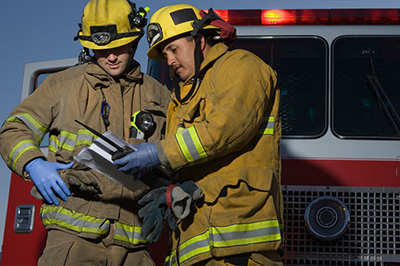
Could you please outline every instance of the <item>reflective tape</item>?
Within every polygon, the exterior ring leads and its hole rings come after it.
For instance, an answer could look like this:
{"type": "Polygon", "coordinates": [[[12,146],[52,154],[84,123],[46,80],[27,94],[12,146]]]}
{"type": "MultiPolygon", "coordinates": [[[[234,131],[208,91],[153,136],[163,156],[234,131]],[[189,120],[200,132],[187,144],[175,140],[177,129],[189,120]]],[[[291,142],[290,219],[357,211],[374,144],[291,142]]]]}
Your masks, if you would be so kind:
{"type": "MultiPolygon", "coordinates": [[[[282,241],[281,231],[282,225],[279,224],[278,220],[268,220],[259,222],[233,225],[221,227],[211,227],[206,231],[186,241],[179,246],[179,263],[181,263],[200,255],[209,252],[213,248],[225,248],[245,246],[262,243],[274,242],[275,241],[282,241]]],[[[171,254],[166,257],[166,265],[174,266],[178,265],[177,261],[176,250],[173,250],[171,254]]]]}
{"type": "Polygon", "coordinates": [[[271,117],[264,117],[259,129],[258,130],[256,134],[259,135],[273,135],[274,133],[274,116],[269,116],[271,117]]]}
{"type": "Polygon", "coordinates": [[[27,113],[20,113],[22,114],[17,114],[9,117],[6,121],[7,122],[20,122],[22,121],[33,133],[38,142],[40,143],[43,139],[45,135],[48,131],[48,129],[38,121],[31,115],[27,113]]]}
{"type": "Polygon", "coordinates": [[[115,226],[116,226],[115,230],[114,239],[117,240],[129,243],[135,245],[151,244],[150,243],[150,242],[140,237],[141,230],[142,228],[138,226],[132,226],[124,224],[119,222],[115,222],[115,226]]]}
{"type": "Polygon", "coordinates": [[[15,172],[16,170],[16,166],[18,162],[18,161],[23,155],[25,153],[30,150],[40,150],[36,143],[34,141],[30,140],[25,140],[16,144],[12,150],[10,151],[8,160],[7,165],[13,169],[15,172]]]}
{"type": "Polygon", "coordinates": [[[205,163],[208,159],[208,155],[204,148],[196,130],[195,126],[192,126],[179,132],[175,134],[175,138],[182,153],[185,158],[189,163],[189,165],[193,165],[196,161],[200,160],[205,163]]]}
{"type": "Polygon", "coordinates": [[[61,131],[59,137],[55,136],[56,135],[51,135],[49,139],[49,151],[54,152],[54,153],[62,149],[67,151],[72,152],[76,146],[81,146],[83,145],[90,146],[96,138],[96,136],[88,130],[86,129],[79,129],[78,131],[78,135],[72,133],[67,131],[61,131]]]}
{"type": "MultiPolygon", "coordinates": [[[[99,218],[69,210],[59,206],[42,206],[40,212],[40,213],[44,227],[52,225],[59,226],[78,233],[88,233],[100,235],[107,235],[110,229],[110,221],[105,218],[99,218]]],[[[141,227],[128,225],[115,221],[115,232],[113,238],[115,240],[121,241],[133,245],[137,245],[150,244],[150,242],[140,237],[141,227]]]]}
{"type": "Polygon", "coordinates": [[[98,136],[96,136],[88,130],[86,129],[79,129],[78,132],[78,136],[77,134],[75,146],[89,146],[94,142],[97,137],[98,136]]]}
{"type": "Polygon", "coordinates": [[[42,222],[45,227],[51,225],[55,225],[80,233],[89,233],[101,235],[106,235],[108,232],[110,227],[108,219],[102,218],[98,218],[66,209],[60,206],[42,206],[40,212],[42,222]]]}

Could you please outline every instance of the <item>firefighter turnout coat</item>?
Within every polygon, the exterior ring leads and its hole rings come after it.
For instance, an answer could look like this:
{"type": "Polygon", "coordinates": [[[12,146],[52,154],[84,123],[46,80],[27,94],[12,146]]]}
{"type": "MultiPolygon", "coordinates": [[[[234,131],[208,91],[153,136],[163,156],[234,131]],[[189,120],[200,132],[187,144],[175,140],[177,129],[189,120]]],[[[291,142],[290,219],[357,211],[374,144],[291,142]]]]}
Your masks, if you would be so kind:
{"type": "MultiPolygon", "coordinates": [[[[119,84],[96,64],[92,63],[76,66],[60,72],[49,75],[43,82],[41,86],[15,108],[3,125],[0,134],[1,154],[8,167],[26,180],[30,180],[29,176],[24,170],[24,166],[34,158],[45,157],[38,147],[47,133],[49,133],[48,161],[64,163],[68,163],[86,146],[90,146],[96,137],[89,131],[74,121],[77,120],[103,134],[106,130],[101,114],[102,103],[107,102],[111,108],[109,115],[110,125],[107,129],[131,144],[139,143],[137,139],[129,138],[131,115],[138,111],[147,111],[153,114],[157,129],[148,141],[153,142],[162,138],[161,129],[165,123],[165,115],[170,93],[167,89],[155,80],[141,72],[139,63],[133,60],[131,72],[120,79],[119,84]]],[[[65,202],[61,200],[58,206],[43,203],[41,210],[42,222],[46,228],[63,230],[89,239],[100,239],[108,234],[111,224],[115,225],[114,243],[127,247],[133,247],[148,243],[139,237],[141,229],[141,222],[137,214],[139,207],[136,202],[148,189],[133,192],[96,171],[76,162],[71,169],[59,171],[60,175],[67,184],[68,175],[73,172],[77,176],[89,175],[96,180],[102,193],[98,197],[93,198],[71,189],[72,196],[65,202]]]]}
{"type": "MultiPolygon", "coordinates": [[[[178,171],[180,180],[193,180],[201,187],[205,196],[204,201],[197,206],[196,210],[179,224],[179,232],[173,232],[169,255],[166,260],[171,265],[192,265],[197,262],[214,257],[223,257],[246,253],[259,253],[282,250],[283,240],[282,201],[280,183],[281,162],[280,151],[281,127],[279,113],[279,103],[280,95],[275,71],[252,53],[242,50],[227,51],[228,47],[223,44],[216,44],[210,49],[201,65],[200,75],[201,81],[194,94],[187,102],[180,103],[176,99],[174,93],[168,109],[166,138],[156,143],[163,164],[178,171]]],[[[190,89],[193,77],[181,84],[181,96],[185,97],[190,89]]]]}

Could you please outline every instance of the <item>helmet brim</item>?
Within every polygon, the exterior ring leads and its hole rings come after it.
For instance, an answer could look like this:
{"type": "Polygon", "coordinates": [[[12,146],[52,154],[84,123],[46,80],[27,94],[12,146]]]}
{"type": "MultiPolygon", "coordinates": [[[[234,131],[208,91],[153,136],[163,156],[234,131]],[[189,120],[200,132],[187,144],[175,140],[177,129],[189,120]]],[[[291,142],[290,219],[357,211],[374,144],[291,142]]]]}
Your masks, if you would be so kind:
{"type": "Polygon", "coordinates": [[[80,42],[82,46],[90,49],[97,50],[101,50],[117,48],[125,45],[132,42],[141,36],[134,36],[132,37],[128,37],[115,40],[112,41],[107,44],[103,45],[98,45],[91,41],[88,41],[80,39],[80,42]]]}

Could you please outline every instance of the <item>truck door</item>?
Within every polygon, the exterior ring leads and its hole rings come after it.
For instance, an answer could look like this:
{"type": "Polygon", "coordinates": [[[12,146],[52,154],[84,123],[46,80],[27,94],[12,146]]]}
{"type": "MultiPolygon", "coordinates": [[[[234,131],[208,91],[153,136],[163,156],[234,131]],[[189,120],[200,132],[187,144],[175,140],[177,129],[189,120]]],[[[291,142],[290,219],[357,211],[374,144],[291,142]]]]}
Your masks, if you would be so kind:
{"type": "MultiPolygon", "coordinates": [[[[42,253],[46,243],[47,231],[43,226],[41,221],[40,214],[41,201],[33,197],[30,193],[32,186],[32,182],[26,182],[21,177],[14,173],[12,173],[10,185],[8,205],[7,209],[1,258],[1,265],[6,266],[37,265],[37,262],[42,253]]],[[[21,101],[31,94],[49,74],[66,69],[77,64],[78,60],[77,58],[70,59],[49,61],[33,63],[29,63],[25,65],[21,101]]],[[[159,241],[148,248],[151,256],[157,265],[163,265],[166,252],[166,247],[168,240],[168,235],[166,230],[159,241]]],[[[41,142],[41,150],[45,155],[48,151],[48,136],[41,142]]]]}

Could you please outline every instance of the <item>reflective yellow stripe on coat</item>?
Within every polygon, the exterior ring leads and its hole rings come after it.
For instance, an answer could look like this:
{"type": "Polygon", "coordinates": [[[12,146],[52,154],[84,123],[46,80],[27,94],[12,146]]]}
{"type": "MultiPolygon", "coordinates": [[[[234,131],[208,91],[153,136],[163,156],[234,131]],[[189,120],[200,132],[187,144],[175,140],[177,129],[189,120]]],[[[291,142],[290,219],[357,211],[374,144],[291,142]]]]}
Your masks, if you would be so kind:
{"type": "Polygon", "coordinates": [[[204,148],[196,130],[195,125],[190,127],[175,134],[175,138],[185,159],[189,162],[189,165],[194,165],[195,162],[200,160],[205,163],[208,159],[208,155],[204,148]]]}
{"type": "Polygon", "coordinates": [[[261,125],[256,134],[259,135],[273,135],[274,133],[274,116],[270,116],[268,117],[264,117],[261,125]]]}
{"type": "MultiPolygon", "coordinates": [[[[60,149],[72,152],[75,146],[80,146],[85,145],[90,146],[97,137],[87,129],[79,129],[77,135],[67,131],[61,131],[60,133],[59,140],[55,135],[50,136],[49,143],[49,151],[56,153],[60,149]]],[[[27,113],[22,113],[15,115],[11,116],[5,121],[9,122],[13,122],[24,123],[32,132],[36,139],[39,145],[48,131],[48,130],[45,126],[38,122],[34,117],[27,113]]],[[[15,145],[8,156],[8,160],[7,164],[11,169],[15,170],[19,159],[28,151],[33,149],[40,150],[38,146],[34,141],[30,140],[23,140],[15,145]]]]}
{"type": "MultiPolygon", "coordinates": [[[[208,160],[208,156],[207,152],[206,152],[197,132],[195,126],[192,126],[184,130],[180,130],[175,134],[175,138],[182,153],[184,157],[189,163],[189,165],[194,165],[198,161],[205,162],[208,160]]],[[[269,117],[264,117],[261,125],[257,132],[257,135],[274,135],[274,115],[269,117]]]]}
{"type": "MultiPolygon", "coordinates": [[[[11,116],[5,120],[8,122],[12,122],[23,123],[31,130],[37,141],[40,144],[48,130],[48,129],[34,118],[34,117],[27,113],[21,113],[11,116]]],[[[7,164],[11,169],[16,170],[16,166],[18,163],[19,158],[21,158],[24,153],[30,150],[35,149],[39,150],[38,146],[34,141],[30,140],[25,140],[16,144],[11,150],[10,154],[8,155],[8,159],[7,164]]]]}
{"type": "MultiPolygon", "coordinates": [[[[42,206],[40,213],[43,225],[48,226],[55,225],[61,227],[80,233],[88,233],[106,236],[110,229],[110,223],[108,219],[104,218],[99,218],[84,214],[58,206],[42,206]]],[[[141,226],[131,226],[115,221],[115,227],[114,240],[120,241],[136,245],[149,244],[151,243],[141,238],[140,239],[141,226]]]]}
{"type": "MultiPolygon", "coordinates": [[[[268,220],[266,221],[242,224],[238,224],[222,227],[211,227],[206,231],[186,241],[179,246],[179,263],[182,263],[192,258],[208,252],[213,248],[224,248],[237,247],[276,241],[281,241],[281,227],[278,220],[268,220]]],[[[166,258],[166,265],[175,266],[177,265],[176,249],[166,258]]]]}
{"type": "Polygon", "coordinates": [[[48,131],[48,129],[34,118],[33,116],[27,113],[20,113],[22,114],[17,114],[9,117],[6,121],[7,122],[23,122],[33,133],[38,143],[41,143],[45,135],[48,131]]]}
{"type": "Polygon", "coordinates": [[[28,151],[33,149],[40,150],[39,148],[34,141],[30,140],[25,140],[18,143],[14,147],[11,151],[9,155],[7,165],[13,169],[15,171],[19,158],[21,158],[24,153],[28,151]]]}
{"type": "Polygon", "coordinates": [[[90,146],[96,138],[96,136],[88,130],[86,129],[79,129],[78,131],[78,135],[72,133],[67,131],[61,131],[60,134],[59,139],[54,135],[50,136],[49,143],[49,151],[54,152],[54,153],[61,149],[71,152],[73,151],[74,147],[83,145],[90,146]]]}

